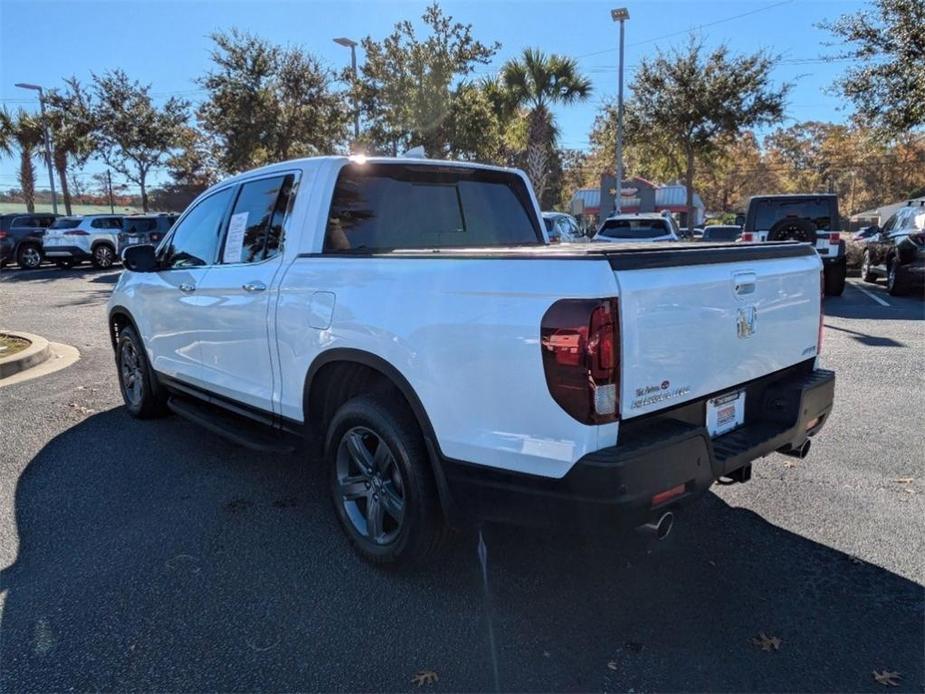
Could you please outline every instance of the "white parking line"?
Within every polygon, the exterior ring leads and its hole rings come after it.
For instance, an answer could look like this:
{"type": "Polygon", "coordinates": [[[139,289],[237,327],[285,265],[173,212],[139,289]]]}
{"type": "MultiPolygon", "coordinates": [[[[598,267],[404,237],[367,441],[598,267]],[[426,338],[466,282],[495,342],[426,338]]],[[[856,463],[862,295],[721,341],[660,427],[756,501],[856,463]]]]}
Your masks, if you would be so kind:
{"type": "Polygon", "coordinates": [[[870,298],[877,303],[883,306],[889,307],[891,306],[888,302],[869,291],[861,287],[856,284],[852,283],[851,286],[870,298]]]}

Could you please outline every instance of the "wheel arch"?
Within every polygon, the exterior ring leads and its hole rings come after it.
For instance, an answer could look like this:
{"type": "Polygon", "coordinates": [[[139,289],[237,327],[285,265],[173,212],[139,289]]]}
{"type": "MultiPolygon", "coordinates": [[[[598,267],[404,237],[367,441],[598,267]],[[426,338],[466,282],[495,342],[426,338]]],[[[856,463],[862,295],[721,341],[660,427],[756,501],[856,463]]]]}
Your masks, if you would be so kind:
{"type": "Polygon", "coordinates": [[[419,397],[406,377],[393,365],[378,355],[362,350],[350,348],[333,348],[318,355],[308,369],[303,386],[303,418],[306,436],[317,444],[322,443],[326,432],[326,425],[339,405],[351,398],[365,392],[394,392],[401,396],[409,411],[419,426],[428,455],[445,517],[449,520],[457,517],[443,470],[443,459],[432,423],[419,397]],[[329,389],[335,382],[340,391],[336,392],[329,389]],[[336,378],[345,375],[349,377],[341,379],[336,378]]]}
{"type": "Polygon", "coordinates": [[[120,330],[127,326],[132,328],[141,339],[141,334],[134,319],[128,309],[121,305],[117,305],[110,310],[108,318],[108,326],[112,348],[115,351],[117,344],[120,330]]]}

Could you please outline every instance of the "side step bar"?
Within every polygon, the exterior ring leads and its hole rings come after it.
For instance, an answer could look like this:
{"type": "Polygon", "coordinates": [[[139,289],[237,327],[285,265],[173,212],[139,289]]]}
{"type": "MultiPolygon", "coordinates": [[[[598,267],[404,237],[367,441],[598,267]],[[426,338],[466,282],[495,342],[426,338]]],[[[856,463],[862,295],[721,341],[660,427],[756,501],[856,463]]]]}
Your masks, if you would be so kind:
{"type": "Polygon", "coordinates": [[[228,414],[206,405],[201,405],[188,399],[171,395],[167,404],[170,410],[182,417],[234,443],[255,451],[282,454],[292,453],[297,448],[292,442],[291,435],[276,431],[232,414],[228,414]]]}

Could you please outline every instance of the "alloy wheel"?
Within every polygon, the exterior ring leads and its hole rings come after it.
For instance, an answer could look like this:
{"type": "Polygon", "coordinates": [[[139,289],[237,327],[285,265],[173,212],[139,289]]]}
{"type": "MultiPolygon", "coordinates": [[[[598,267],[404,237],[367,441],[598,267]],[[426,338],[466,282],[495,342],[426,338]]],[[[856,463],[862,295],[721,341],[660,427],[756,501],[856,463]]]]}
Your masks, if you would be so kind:
{"type": "Polygon", "coordinates": [[[336,490],[337,500],[356,532],[366,539],[378,545],[386,545],[396,540],[402,529],[406,507],[405,484],[398,464],[387,443],[376,433],[365,427],[358,426],[350,429],[341,437],[336,456],[336,490]]]}
{"type": "Polygon", "coordinates": [[[141,402],[143,395],[143,372],[141,360],[133,342],[125,341],[120,352],[120,370],[123,393],[126,399],[131,405],[136,406],[141,402]]]}
{"type": "Polygon", "coordinates": [[[99,267],[104,268],[112,267],[113,261],[113,252],[108,246],[102,245],[104,246],[98,246],[94,253],[96,261],[99,267]]]}
{"type": "Polygon", "coordinates": [[[41,263],[41,255],[37,249],[32,246],[28,246],[21,251],[19,261],[20,266],[26,269],[36,269],[41,263]]]}

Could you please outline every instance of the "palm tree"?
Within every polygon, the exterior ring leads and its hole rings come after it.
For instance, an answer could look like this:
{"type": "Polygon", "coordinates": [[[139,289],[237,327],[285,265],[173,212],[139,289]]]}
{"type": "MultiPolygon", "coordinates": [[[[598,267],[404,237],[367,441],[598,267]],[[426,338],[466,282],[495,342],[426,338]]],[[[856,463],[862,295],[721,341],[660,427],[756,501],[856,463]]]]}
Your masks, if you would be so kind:
{"type": "Polygon", "coordinates": [[[577,63],[574,59],[554,54],[548,55],[537,49],[524,49],[522,57],[510,60],[502,67],[501,80],[511,101],[517,108],[528,109],[528,120],[527,173],[534,187],[537,198],[542,198],[549,171],[549,151],[555,139],[556,129],[550,107],[557,104],[569,104],[588,98],[592,89],[590,80],[580,74],[577,63]]]}
{"type": "Polygon", "coordinates": [[[11,153],[14,142],[19,151],[20,161],[19,182],[28,212],[34,212],[35,204],[35,172],[33,164],[33,160],[36,155],[36,148],[43,142],[43,132],[40,122],[30,114],[21,109],[15,116],[4,110],[0,119],[0,151],[11,153]]]}
{"type": "Polygon", "coordinates": [[[84,165],[94,150],[95,144],[93,138],[94,121],[89,97],[76,78],[65,80],[65,90],[50,90],[46,95],[47,116],[53,141],[52,162],[59,178],[66,215],[71,215],[71,198],[67,174],[69,164],[84,165]]]}

